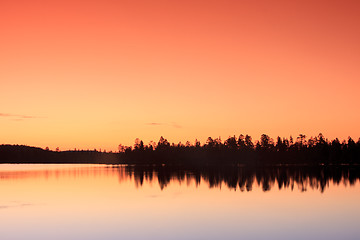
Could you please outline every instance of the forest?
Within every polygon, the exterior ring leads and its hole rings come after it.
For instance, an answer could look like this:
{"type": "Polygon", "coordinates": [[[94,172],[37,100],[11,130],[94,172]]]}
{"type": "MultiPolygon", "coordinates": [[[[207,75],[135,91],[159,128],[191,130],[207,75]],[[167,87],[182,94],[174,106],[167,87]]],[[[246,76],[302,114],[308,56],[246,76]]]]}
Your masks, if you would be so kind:
{"type": "Polygon", "coordinates": [[[347,140],[341,141],[338,139],[329,140],[320,133],[318,136],[307,138],[302,134],[295,138],[285,138],[277,137],[275,140],[263,133],[258,141],[253,141],[251,136],[247,135],[234,136],[230,137],[223,141],[219,138],[215,138],[209,137],[206,142],[202,144],[197,139],[193,144],[188,141],[184,144],[180,142],[176,144],[169,142],[165,137],[160,137],[158,142],[152,141],[148,144],[137,138],[133,146],[124,146],[120,144],[118,148],[118,152],[109,152],[93,150],[75,150],[61,151],[58,149],[52,151],[47,148],[43,149],[42,148],[19,145],[0,145],[0,163],[98,163],[113,164],[164,165],[162,164],[179,166],[182,165],[200,166],[227,165],[265,166],[280,165],[329,165],[360,164],[360,139],[355,142],[350,136],[347,140]]]}
{"type": "Polygon", "coordinates": [[[360,164],[360,139],[356,142],[350,137],[342,142],[338,139],[330,140],[326,138],[320,132],[319,136],[307,138],[301,133],[295,140],[292,136],[289,139],[285,138],[277,137],[275,141],[266,134],[262,134],[260,140],[253,142],[252,137],[248,135],[243,135],[230,137],[224,141],[219,138],[214,139],[210,137],[207,139],[206,143],[202,144],[196,139],[194,145],[189,142],[175,144],[162,137],[157,143],[152,142],[145,146],[142,140],[136,139],[133,147],[125,147],[121,145],[119,147],[120,158],[123,163],[134,164],[159,164],[182,165],[248,165],[261,166],[281,164],[296,164],[317,165],[322,164],[326,165],[331,164],[360,164]]]}

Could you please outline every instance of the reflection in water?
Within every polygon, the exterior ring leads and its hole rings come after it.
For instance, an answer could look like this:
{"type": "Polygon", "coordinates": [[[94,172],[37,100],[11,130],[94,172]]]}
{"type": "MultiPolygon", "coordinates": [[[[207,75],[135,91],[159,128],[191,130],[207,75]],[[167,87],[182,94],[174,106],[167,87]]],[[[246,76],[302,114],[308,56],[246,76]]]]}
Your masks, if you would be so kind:
{"type": "Polygon", "coordinates": [[[162,166],[98,165],[0,165],[0,227],[1,239],[10,240],[52,240],[75,239],[107,240],[128,239],[139,240],[146,239],[173,240],[192,239],[258,239],[262,240],[313,239],[358,239],[360,232],[358,225],[360,196],[359,187],[360,167],[348,166],[289,167],[251,168],[240,167],[202,168],[193,168],[162,166]],[[301,193],[307,189],[306,194],[301,193]]]}
{"type": "Polygon", "coordinates": [[[74,178],[80,178],[85,176],[98,177],[102,176],[117,175],[119,182],[134,180],[136,187],[141,187],[145,181],[151,183],[157,182],[162,190],[173,182],[190,184],[191,182],[195,182],[197,186],[205,183],[211,188],[220,188],[225,185],[230,189],[244,191],[252,191],[254,183],[259,185],[263,191],[268,191],[275,187],[281,190],[287,188],[292,190],[297,189],[305,192],[308,188],[317,189],[322,192],[332,183],[337,185],[352,186],[360,179],[360,166],[321,166],[313,167],[305,166],[287,166],[256,168],[238,167],[217,167],[193,168],[162,166],[144,166],[122,165],[63,165],[59,168],[57,164],[53,169],[43,164],[44,169],[27,169],[25,164],[25,169],[19,170],[15,168],[6,170],[3,165],[0,169],[0,181],[6,179],[41,178],[59,178],[63,177],[74,178]]]}
{"type": "Polygon", "coordinates": [[[256,168],[232,167],[210,168],[185,169],[170,167],[151,167],[125,166],[126,174],[130,176],[134,176],[135,181],[137,185],[142,185],[144,180],[152,182],[155,175],[161,188],[162,189],[168,185],[172,180],[176,180],[180,182],[195,181],[197,185],[203,181],[207,183],[210,188],[217,187],[224,185],[231,189],[245,191],[251,191],[255,182],[261,186],[263,191],[267,191],[276,185],[279,189],[286,188],[291,188],[292,191],[296,185],[302,191],[306,191],[309,186],[312,189],[319,189],[322,193],[331,181],[336,184],[354,185],[360,177],[360,168],[344,166],[338,167],[278,167],[256,168]]]}

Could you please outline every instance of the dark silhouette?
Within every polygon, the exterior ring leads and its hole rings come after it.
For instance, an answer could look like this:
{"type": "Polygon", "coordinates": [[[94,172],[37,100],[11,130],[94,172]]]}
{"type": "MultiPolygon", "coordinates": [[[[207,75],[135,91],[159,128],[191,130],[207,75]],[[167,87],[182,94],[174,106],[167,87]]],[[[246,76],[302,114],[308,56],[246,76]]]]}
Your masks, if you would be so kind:
{"type": "Polygon", "coordinates": [[[173,181],[184,182],[194,181],[198,185],[202,182],[206,184],[211,188],[226,186],[231,189],[243,191],[251,191],[253,188],[253,184],[257,184],[261,186],[263,191],[268,191],[275,187],[282,189],[288,188],[292,190],[297,189],[301,191],[305,191],[309,189],[317,189],[322,192],[331,184],[337,185],[341,184],[353,186],[360,178],[360,166],[283,166],[261,167],[241,167],[219,166],[197,167],[198,166],[187,167],[189,166],[153,165],[149,166],[143,165],[111,165],[110,169],[119,169],[119,172],[124,169],[126,176],[133,178],[137,186],[141,186],[146,181],[153,181],[157,178],[158,184],[162,190],[173,181]]]}
{"type": "Polygon", "coordinates": [[[309,190],[317,190],[322,192],[334,185],[343,185],[343,187],[353,186],[359,183],[360,179],[360,166],[353,165],[349,166],[340,165],[334,166],[286,166],[252,167],[214,166],[182,166],[160,165],[125,165],[113,164],[111,165],[95,166],[93,165],[77,167],[70,166],[66,168],[59,168],[42,170],[20,171],[0,171],[0,181],[6,179],[44,178],[48,179],[49,177],[60,178],[63,176],[77,178],[82,175],[87,176],[92,176],[108,175],[117,176],[119,183],[131,179],[137,187],[141,187],[145,183],[158,184],[161,190],[172,184],[194,184],[197,186],[205,184],[210,188],[227,188],[237,191],[251,191],[259,186],[263,191],[267,191],[277,188],[281,190],[285,189],[303,192],[309,190]]]}
{"type": "Polygon", "coordinates": [[[54,151],[33,147],[13,145],[0,145],[0,163],[89,163],[130,164],[146,164],[184,166],[239,166],[243,165],[250,166],[298,165],[334,165],[349,164],[351,165],[360,164],[360,139],[356,142],[350,137],[345,141],[341,142],[337,139],[330,141],[320,133],[318,136],[307,139],[305,135],[301,134],[294,140],[290,135],[290,141],[285,138],[277,137],[276,142],[266,134],[262,134],[260,140],[253,143],[251,136],[247,135],[234,136],[230,137],[224,141],[219,138],[214,139],[209,137],[203,146],[197,139],[194,145],[187,141],[185,145],[181,143],[171,143],[163,137],[160,138],[157,144],[152,141],[146,146],[142,140],[137,138],[133,147],[127,147],[120,144],[118,153],[109,153],[98,151],[78,151],[62,151],[58,148],[54,151]]]}
{"type": "Polygon", "coordinates": [[[106,163],[110,163],[115,164],[119,162],[117,153],[109,153],[99,152],[95,150],[93,151],[60,151],[57,147],[56,151],[51,151],[47,148],[43,149],[39,148],[20,145],[0,145],[0,163],[106,163]]]}
{"type": "Polygon", "coordinates": [[[186,145],[180,143],[176,144],[171,144],[162,136],[155,147],[153,144],[145,145],[138,138],[133,148],[127,146],[119,154],[120,163],[133,164],[146,164],[187,165],[207,166],[230,165],[264,166],[283,165],[328,165],[351,164],[360,164],[360,138],[356,144],[353,139],[349,137],[348,141],[341,142],[337,139],[330,141],[320,133],[318,136],[307,139],[305,135],[301,134],[297,137],[295,142],[290,135],[290,141],[285,138],[277,137],[276,142],[266,134],[262,134],[260,140],[253,143],[251,136],[247,135],[241,135],[237,138],[233,136],[222,142],[220,138],[213,139],[209,137],[203,146],[197,139],[192,146],[188,141],[186,145]]]}

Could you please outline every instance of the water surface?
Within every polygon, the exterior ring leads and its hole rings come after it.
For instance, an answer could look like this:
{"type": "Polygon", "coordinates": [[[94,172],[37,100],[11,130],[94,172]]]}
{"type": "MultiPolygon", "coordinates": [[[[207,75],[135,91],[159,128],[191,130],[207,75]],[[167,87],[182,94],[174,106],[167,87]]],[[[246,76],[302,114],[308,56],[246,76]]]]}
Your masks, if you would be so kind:
{"type": "Polygon", "coordinates": [[[360,234],[359,222],[360,206],[359,170],[355,167],[278,167],[257,169],[241,168],[194,168],[148,167],[97,165],[15,165],[1,164],[0,169],[0,227],[1,239],[7,240],[16,239],[203,239],[357,239],[360,234]]]}

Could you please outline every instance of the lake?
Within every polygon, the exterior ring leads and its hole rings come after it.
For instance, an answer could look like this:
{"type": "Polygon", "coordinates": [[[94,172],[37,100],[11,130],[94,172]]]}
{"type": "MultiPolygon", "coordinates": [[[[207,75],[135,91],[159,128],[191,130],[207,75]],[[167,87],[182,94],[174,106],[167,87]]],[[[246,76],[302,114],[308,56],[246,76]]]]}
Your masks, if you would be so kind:
{"type": "Polygon", "coordinates": [[[59,239],[220,239],[360,239],[360,187],[359,183],[360,175],[359,167],[340,166],[336,167],[308,167],[304,166],[260,168],[228,167],[188,168],[183,167],[151,166],[56,164],[45,165],[39,164],[0,164],[0,232],[2,240],[34,239],[38,240],[59,239]]]}

